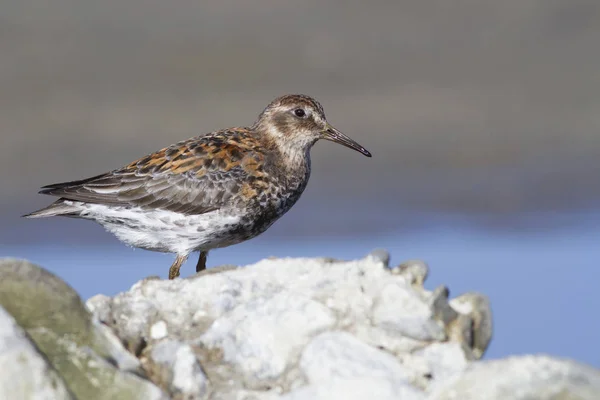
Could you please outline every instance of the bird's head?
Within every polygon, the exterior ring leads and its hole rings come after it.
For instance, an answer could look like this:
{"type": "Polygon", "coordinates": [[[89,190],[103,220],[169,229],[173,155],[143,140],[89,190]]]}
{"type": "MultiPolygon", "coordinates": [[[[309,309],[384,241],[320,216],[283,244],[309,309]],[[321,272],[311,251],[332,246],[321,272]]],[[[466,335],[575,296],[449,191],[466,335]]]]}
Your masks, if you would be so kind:
{"type": "Polygon", "coordinates": [[[258,130],[270,136],[280,147],[290,151],[307,152],[318,139],[330,140],[355,150],[370,158],[372,154],[355,141],[344,134],[327,122],[323,108],[317,100],[305,95],[294,94],[278,97],[269,104],[260,115],[254,127],[258,130]]]}

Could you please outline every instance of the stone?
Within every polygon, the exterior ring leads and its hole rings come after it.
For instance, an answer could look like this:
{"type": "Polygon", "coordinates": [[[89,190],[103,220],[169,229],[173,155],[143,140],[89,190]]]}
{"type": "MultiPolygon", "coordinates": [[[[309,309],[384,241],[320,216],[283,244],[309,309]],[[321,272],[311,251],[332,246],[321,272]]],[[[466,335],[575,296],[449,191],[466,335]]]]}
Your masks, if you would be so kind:
{"type": "Polygon", "coordinates": [[[145,349],[142,358],[145,369],[152,380],[167,392],[171,397],[182,399],[194,400],[203,398],[207,392],[208,388],[208,381],[196,356],[190,345],[176,340],[162,340],[145,349]]]}
{"type": "Polygon", "coordinates": [[[4,308],[0,307],[0,399],[39,400],[75,400],[60,376],[37,350],[24,331],[4,308]]]}
{"type": "Polygon", "coordinates": [[[600,399],[600,371],[573,361],[553,358],[545,355],[527,355],[510,357],[505,359],[478,362],[470,364],[463,373],[454,377],[444,385],[439,386],[431,396],[431,400],[544,400],[548,399],[557,400],[595,400],[600,399]]]}
{"type": "Polygon", "coordinates": [[[93,327],[92,320],[88,311],[76,292],[63,281],[49,272],[28,262],[14,259],[1,259],[0,264],[0,303],[15,319],[20,326],[28,331],[41,330],[48,330],[57,335],[64,335],[71,341],[80,345],[87,345],[92,341],[93,333],[93,327]]]}
{"type": "Polygon", "coordinates": [[[291,359],[297,358],[306,342],[316,333],[332,328],[336,322],[333,313],[325,305],[301,295],[282,292],[269,297],[258,297],[236,308],[229,313],[215,320],[209,329],[198,339],[205,347],[222,349],[224,361],[235,364],[248,378],[260,381],[278,378],[286,369],[291,359]]]}
{"type": "Polygon", "coordinates": [[[448,334],[452,337],[462,336],[462,342],[465,343],[470,350],[473,358],[478,359],[482,358],[491,340],[493,328],[492,321],[492,314],[489,299],[483,294],[473,292],[469,292],[461,295],[450,301],[449,305],[461,315],[457,319],[458,330],[449,322],[447,331],[450,332],[454,329],[457,331],[448,334]]]}
{"type": "Polygon", "coordinates": [[[402,275],[406,277],[412,285],[419,287],[423,286],[423,284],[427,278],[429,272],[429,268],[427,264],[420,260],[409,260],[402,263],[395,267],[391,269],[392,274],[402,275]]]}
{"type": "Polygon", "coordinates": [[[325,332],[313,339],[306,347],[302,355],[299,366],[308,379],[308,386],[304,386],[289,393],[282,399],[324,399],[363,399],[367,398],[384,399],[399,399],[416,400],[425,399],[425,393],[413,387],[410,381],[411,372],[392,355],[368,345],[345,332],[325,332]]]}
{"type": "Polygon", "coordinates": [[[470,292],[451,299],[449,289],[442,284],[430,291],[423,286],[429,269],[423,261],[412,260],[390,269],[388,252],[378,250],[359,260],[344,261],[327,258],[266,259],[246,267],[225,266],[203,271],[189,278],[170,280],[147,278],[136,283],[128,290],[113,297],[96,295],[84,306],[75,292],[57,277],[26,262],[11,260],[0,261],[0,301],[12,315],[4,324],[0,313],[0,361],[17,365],[6,380],[0,375],[0,393],[32,386],[40,394],[48,388],[47,382],[57,382],[55,398],[118,399],[236,400],[381,399],[431,400],[520,399],[586,400],[599,398],[600,372],[585,365],[546,356],[525,356],[480,362],[490,342],[493,329],[490,301],[484,294],[470,292]],[[11,348],[22,350],[34,374],[18,374],[20,367],[11,348]]]}
{"type": "Polygon", "coordinates": [[[378,249],[360,260],[344,261],[327,258],[305,259],[267,259],[245,267],[226,266],[205,271],[185,279],[168,280],[145,279],[111,299],[96,296],[88,301],[88,307],[140,358],[149,377],[170,395],[196,399],[205,396],[221,399],[336,398],[357,398],[373,390],[385,398],[425,398],[429,390],[465,368],[471,356],[472,328],[449,336],[448,329],[462,314],[451,306],[447,288],[441,287],[431,292],[422,287],[428,270],[424,262],[412,261],[401,272],[389,267],[389,253],[378,249]],[[177,363],[193,366],[194,373],[181,375],[179,384],[173,383],[177,363]],[[327,384],[325,378],[343,365],[355,374],[337,377],[327,384]],[[187,361],[177,361],[180,350],[187,361]]]}
{"type": "Polygon", "coordinates": [[[379,260],[385,267],[389,267],[390,258],[390,254],[387,250],[380,248],[379,248],[372,250],[369,254],[369,256],[373,257],[379,260]]]}
{"type": "Polygon", "coordinates": [[[139,365],[138,361],[124,350],[120,342],[110,330],[97,324],[88,310],[75,291],[59,278],[44,269],[25,261],[4,258],[0,263],[0,305],[5,308],[25,331],[40,351],[62,378],[69,390],[76,398],[95,399],[160,399],[165,397],[161,390],[151,383],[137,375],[118,368],[119,364],[131,370],[136,370],[139,365]]]}

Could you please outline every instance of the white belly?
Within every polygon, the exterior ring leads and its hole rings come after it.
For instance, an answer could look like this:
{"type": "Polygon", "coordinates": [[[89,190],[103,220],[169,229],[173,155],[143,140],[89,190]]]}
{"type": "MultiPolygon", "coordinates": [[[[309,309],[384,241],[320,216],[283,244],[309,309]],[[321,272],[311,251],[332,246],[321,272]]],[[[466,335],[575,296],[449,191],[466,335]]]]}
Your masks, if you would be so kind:
{"type": "Polygon", "coordinates": [[[199,215],[186,215],[164,210],[143,211],[139,208],[109,207],[104,205],[79,203],[81,210],[81,217],[94,220],[104,226],[106,230],[114,234],[117,238],[131,246],[156,251],[176,253],[182,255],[186,255],[194,251],[223,247],[237,243],[228,233],[237,226],[240,220],[240,216],[218,210],[199,215]]]}

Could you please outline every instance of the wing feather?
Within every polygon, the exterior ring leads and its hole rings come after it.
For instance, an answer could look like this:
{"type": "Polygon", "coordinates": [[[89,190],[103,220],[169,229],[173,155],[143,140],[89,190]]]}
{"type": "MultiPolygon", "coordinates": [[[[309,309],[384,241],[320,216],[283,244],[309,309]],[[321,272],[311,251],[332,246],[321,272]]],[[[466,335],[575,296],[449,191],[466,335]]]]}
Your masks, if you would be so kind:
{"type": "Polygon", "coordinates": [[[231,203],[232,199],[237,196],[243,183],[251,180],[261,173],[260,168],[245,169],[246,164],[254,165],[264,157],[256,143],[246,135],[232,135],[230,130],[187,140],[161,150],[138,160],[120,169],[87,179],[44,186],[40,193],[70,200],[111,205],[136,206],[144,208],[161,209],[190,214],[200,214],[215,210],[231,203]],[[243,162],[250,158],[251,163],[243,162]]]}

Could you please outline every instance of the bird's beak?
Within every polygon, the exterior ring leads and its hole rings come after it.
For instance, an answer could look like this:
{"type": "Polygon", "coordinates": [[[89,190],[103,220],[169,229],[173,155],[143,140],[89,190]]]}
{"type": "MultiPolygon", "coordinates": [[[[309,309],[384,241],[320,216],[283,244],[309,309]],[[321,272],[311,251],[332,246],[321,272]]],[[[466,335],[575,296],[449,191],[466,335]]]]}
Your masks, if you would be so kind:
{"type": "Polygon", "coordinates": [[[344,134],[340,131],[335,128],[328,123],[327,123],[323,132],[323,139],[329,140],[340,144],[347,147],[355,150],[359,152],[368,157],[372,156],[370,152],[360,145],[355,141],[344,134]]]}

